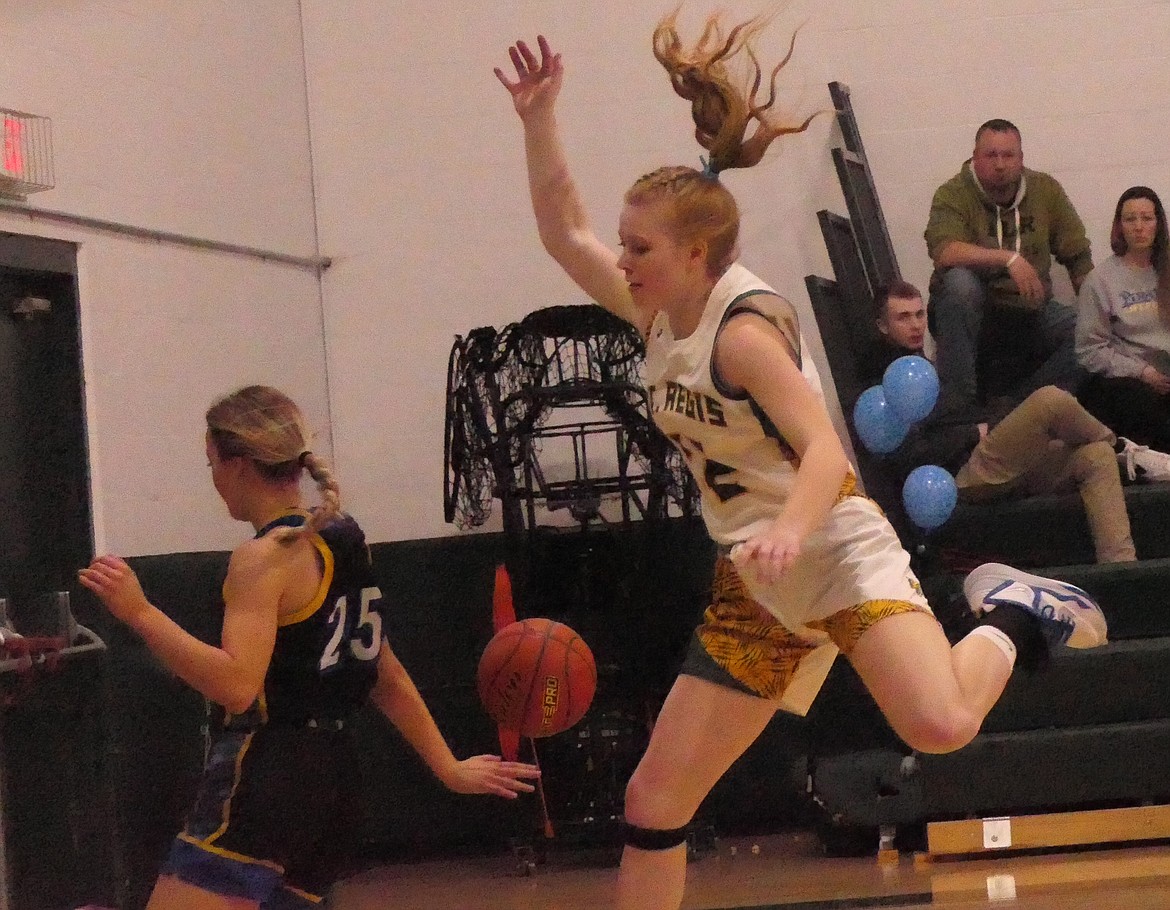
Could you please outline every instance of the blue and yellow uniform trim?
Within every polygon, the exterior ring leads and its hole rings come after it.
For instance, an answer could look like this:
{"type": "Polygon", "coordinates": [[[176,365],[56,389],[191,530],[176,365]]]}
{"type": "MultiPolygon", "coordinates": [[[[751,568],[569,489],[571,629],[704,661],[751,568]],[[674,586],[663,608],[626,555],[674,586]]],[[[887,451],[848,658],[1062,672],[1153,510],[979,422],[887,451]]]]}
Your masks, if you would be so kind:
{"type": "MultiPolygon", "coordinates": [[[[258,902],[266,910],[288,910],[317,906],[358,849],[360,813],[360,768],[347,719],[366,698],[376,676],[376,660],[362,660],[350,652],[351,636],[371,625],[370,614],[381,610],[364,536],[352,518],[345,516],[308,538],[318,556],[322,576],[310,603],[277,621],[277,640],[261,694],[248,712],[224,715],[210,746],[197,799],[162,871],[209,892],[258,902]],[[327,644],[332,661],[325,672],[321,658],[327,644]],[[365,624],[355,625],[360,603],[365,624]]],[[[307,515],[292,511],[257,532],[259,537],[276,527],[302,525],[307,515]]]]}

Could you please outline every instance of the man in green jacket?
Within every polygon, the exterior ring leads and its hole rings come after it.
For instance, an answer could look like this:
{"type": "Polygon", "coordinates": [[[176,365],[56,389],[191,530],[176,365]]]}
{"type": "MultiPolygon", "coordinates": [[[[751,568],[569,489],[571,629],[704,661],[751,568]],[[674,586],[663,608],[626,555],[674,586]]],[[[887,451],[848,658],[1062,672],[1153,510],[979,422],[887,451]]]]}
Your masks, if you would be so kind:
{"type": "Polygon", "coordinates": [[[974,155],[934,195],[924,239],[935,266],[930,285],[929,324],[937,346],[937,365],[940,379],[970,402],[986,400],[988,390],[978,388],[976,365],[979,339],[985,318],[1011,322],[1015,351],[1028,349],[1029,361],[1013,371],[1018,379],[1008,388],[995,390],[1007,409],[1041,386],[1054,384],[1073,392],[1081,377],[1074,350],[1076,311],[1053,298],[1050,271],[1053,259],[1066,267],[1075,290],[1094,266],[1084,225],[1058,181],[1050,175],[1024,168],[1021,138],[1018,128],[1006,119],[992,119],[983,124],[976,133],[974,155]]]}

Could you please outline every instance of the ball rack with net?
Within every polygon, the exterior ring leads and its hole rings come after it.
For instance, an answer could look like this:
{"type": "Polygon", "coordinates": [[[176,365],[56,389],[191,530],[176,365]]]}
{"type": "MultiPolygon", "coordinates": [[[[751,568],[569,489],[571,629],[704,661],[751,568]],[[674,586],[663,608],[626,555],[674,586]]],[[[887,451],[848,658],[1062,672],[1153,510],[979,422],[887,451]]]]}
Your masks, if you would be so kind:
{"type": "Polygon", "coordinates": [[[552,512],[566,511],[579,528],[607,520],[601,504],[616,502],[622,521],[698,514],[698,492],[678,454],[652,423],[648,399],[638,376],[645,349],[636,329],[597,306],[557,306],[538,310],[499,331],[487,326],[456,337],[448,362],[444,457],[444,518],[464,529],[485,524],[494,498],[502,501],[504,531],[532,530],[552,512]],[[542,456],[547,451],[572,464],[567,476],[555,476],[542,456]]]}
{"type": "MultiPolygon", "coordinates": [[[[444,451],[444,518],[464,529],[486,524],[495,498],[501,501],[503,530],[509,541],[507,561],[521,581],[521,598],[531,610],[541,599],[531,568],[552,538],[577,548],[578,577],[572,604],[560,603],[559,608],[591,609],[589,580],[592,548],[598,538],[638,520],[649,522],[698,515],[698,491],[678,453],[652,422],[650,402],[638,376],[645,352],[642,339],[631,325],[594,306],[555,306],[538,310],[502,329],[483,327],[455,339],[448,362],[444,451]]],[[[610,822],[620,814],[621,793],[618,787],[588,807],[553,802],[554,826],[543,778],[537,781],[539,820],[535,841],[513,838],[513,853],[519,874],[531,874],[548,844],[565,828],[608,839],[610,822]],[[613,807],[594,818],[601,803],[613,807]]],[[[498,566],[493,601],[493,626],[496,632],[516,619],[508,566],[498,566]]],[[[506,758],[518,758],[523,747],[519,733],[500,728],[501,749],[506,758]]],[[[540,763],[535,740],[526,742],[533,762],[540,763]]],[[[571,767],[575,752],[562,763],[562,772],[571,767]]],[[[557,768],[548,768],[549,782],[557,776],[557,768]]]]}

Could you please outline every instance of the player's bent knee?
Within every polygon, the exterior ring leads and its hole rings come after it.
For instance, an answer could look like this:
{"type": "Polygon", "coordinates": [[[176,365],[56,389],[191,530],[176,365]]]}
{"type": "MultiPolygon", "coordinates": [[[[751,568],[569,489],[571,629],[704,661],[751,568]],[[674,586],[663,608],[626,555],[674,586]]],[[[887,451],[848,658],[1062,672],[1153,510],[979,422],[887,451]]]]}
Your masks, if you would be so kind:
{"type": "Polygon", "coordinates": [[[906,729],[897,731],[906,743],[914,750],[929,754],[943,754],[955,751],[968,744],[979,733],[980,721],[965,710],[957,710],[949,712],[934,712],[914,719],[906,725],[906,729]]]}
{"type": "Polygon", "coordinates": [[[697,806],[688,806],[679,796],[679,787],[672,785],[671,781],[656,779],[640,767],[634,773],[627,785],[625,793],[624,812],[627,823],[638,828],[657,830],[680,830],[688,824],[697,806]]]}
{"type": "Polygon", "coordinates": [[[673,849],[685,843],[686,839],[686,825],[670,829],[646,828],[626,822],[624,826],[624,843],[628,846],[647,851],[661,851],[673,849]]]}

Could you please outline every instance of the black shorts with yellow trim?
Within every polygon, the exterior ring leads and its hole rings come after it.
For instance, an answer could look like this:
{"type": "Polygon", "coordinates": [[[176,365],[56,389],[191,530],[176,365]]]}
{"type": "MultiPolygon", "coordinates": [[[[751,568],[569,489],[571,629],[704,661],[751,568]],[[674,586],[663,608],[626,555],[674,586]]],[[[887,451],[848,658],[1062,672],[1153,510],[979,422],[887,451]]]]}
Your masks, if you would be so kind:
{"type": "Polygon", "coordinates": [[[197,797],[184,829],[176,839],[162,871],[208,892],[255,901],[268,909],[319,906],[332,884],[351,868],[360,849],[360,768],[351,730],[319,726],[265,726],[255,731],[220,732],[213,741],[197,797]]]}
{"type": "MultiPolygon", "coordinates": [[[[739,691],[767,699],[777,700],[783,697],[803,660],[819,645],[791,632],[751,596],[729,558],[722,556],[716,562],[711,604],[705,611],[703,621],[695,630],[681,672],[739,691]]],[[[928,612],[920,606],[904,600],[870,600],[822,619],[807,623],[808,627],[825,632],[842,654],[848,656],[864,633],[876,623],[887,617],[910,612],[928,612]]]]}

